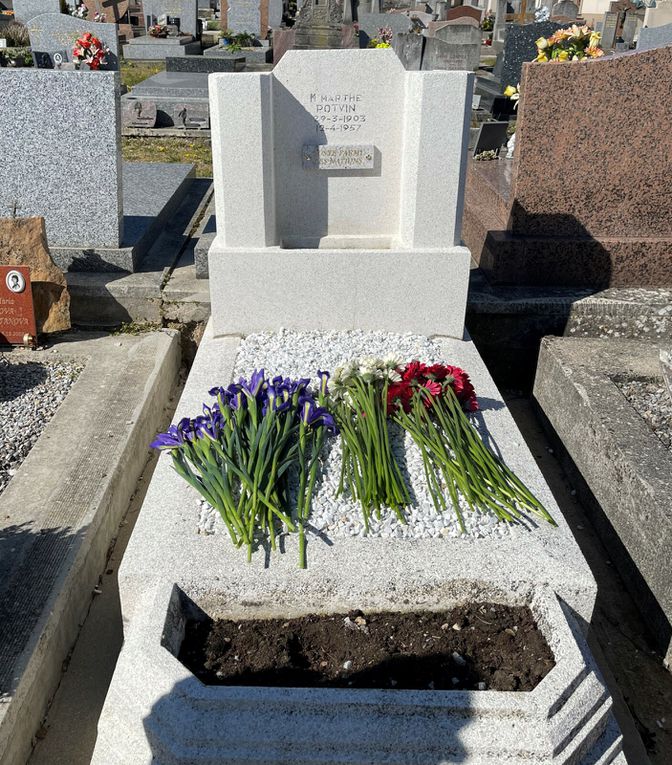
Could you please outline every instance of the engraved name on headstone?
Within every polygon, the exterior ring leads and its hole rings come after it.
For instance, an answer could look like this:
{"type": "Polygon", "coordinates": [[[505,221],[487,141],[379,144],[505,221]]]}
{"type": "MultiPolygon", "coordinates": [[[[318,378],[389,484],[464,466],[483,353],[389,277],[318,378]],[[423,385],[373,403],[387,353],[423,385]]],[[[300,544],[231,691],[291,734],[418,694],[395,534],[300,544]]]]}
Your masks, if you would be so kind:
{"type": "Polygon", "coordinates": [[[365,170],[374,168],[375,150],[374,145],[312,145],[308,144],[303,146],[303,165],[305,169],[334,170],[365,170]]]}
{"type": "Polygon", "coordinates": [[[357,132],[366,121],[364,98],[360,93],[336,93],[316,92],[310,94],[308,110],[314,117],[316,121],[316,130],[320,135],[328,132],[353,133],[357,132]]]}

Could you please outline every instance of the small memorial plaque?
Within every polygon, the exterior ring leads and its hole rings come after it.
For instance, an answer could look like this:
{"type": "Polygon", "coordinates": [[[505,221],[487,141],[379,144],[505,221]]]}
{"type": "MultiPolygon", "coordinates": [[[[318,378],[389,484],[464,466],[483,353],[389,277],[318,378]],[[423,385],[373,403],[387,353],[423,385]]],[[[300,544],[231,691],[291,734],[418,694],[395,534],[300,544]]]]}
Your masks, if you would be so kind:
{"type": "Polygon", "coordinates": [[[122,102],[122,127],[127,128],[154,128],[157,120],[157,107],[155,102],[136,99],[130,99],[122,102]]]}
{"type": "Polygon", "coordinates": [[[203,105],[195,104],[177,104],[174,109],[173,119],[175,126],[190,129],[209,129],[210,123],[208,107],[203,105]]]}
{"type": "Polygon", "coordinates": [[[68,63],[68,55],[66,50],[61,51],[47,52],[31,51],[36,68],[48,69],[61,68],[64,64],[68,63]]]}
{"type": "Polygon", "coordinates": [[[30,280],[30,268],[26,266],[0,266],[0,344],[34,344],[37,334],[31,285],[30,280]]]}
{"type": "Polygon", "coordinates": [[[368,170],[374,168],[375,154],[375,147],[371,145],[313,145],[307,144],[302,147],[303,169],[338,170],[368,170]]]}

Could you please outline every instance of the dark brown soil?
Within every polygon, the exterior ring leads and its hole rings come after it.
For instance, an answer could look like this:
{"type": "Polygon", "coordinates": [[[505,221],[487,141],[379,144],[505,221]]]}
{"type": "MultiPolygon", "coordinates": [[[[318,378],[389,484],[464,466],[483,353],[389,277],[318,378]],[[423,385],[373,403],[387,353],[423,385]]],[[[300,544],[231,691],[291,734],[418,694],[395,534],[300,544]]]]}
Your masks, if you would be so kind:
{"type": "Polygon", "coordinates": [[[313,615],[289,620],[205,621],[189,622],[179,659],[206,684],[297,687],[395,688],[404,689],[531,691],[554,666],[553,656],[528,607],[512,607],[495,604],[470,604],[446,612],[382,613],[364,614],[360,611],[326,616],[313,615]]]}

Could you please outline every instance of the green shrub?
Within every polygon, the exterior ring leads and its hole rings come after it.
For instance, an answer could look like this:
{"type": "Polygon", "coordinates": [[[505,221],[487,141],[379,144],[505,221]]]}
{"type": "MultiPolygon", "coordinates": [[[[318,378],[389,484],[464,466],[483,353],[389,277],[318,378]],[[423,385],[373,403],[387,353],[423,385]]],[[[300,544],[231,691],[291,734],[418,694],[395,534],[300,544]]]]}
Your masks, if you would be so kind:
{"type": "Polygon", "coordinates": [[[206,29],[207,27],[207,31],[217,31],[221,29],[221,24],[220,20],[214,19],[213,20],[209,20],[208,19],[206,29]]]}

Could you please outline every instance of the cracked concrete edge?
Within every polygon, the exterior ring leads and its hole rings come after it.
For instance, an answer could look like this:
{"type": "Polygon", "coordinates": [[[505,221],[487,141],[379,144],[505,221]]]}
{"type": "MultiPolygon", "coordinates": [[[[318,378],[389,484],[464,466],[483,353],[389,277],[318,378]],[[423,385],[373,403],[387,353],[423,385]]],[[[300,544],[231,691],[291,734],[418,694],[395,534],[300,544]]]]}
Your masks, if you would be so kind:
{"type": "Polygon", "coordinates": [[[146,372],[146,379],[139,393],[126,392],[125,411],[119,413],[126,425],[122,432],[114,434],[106,474],[90,476],[90,501],[66,559],[55,576],[53,585],[40,617],[22,654],[17,661],[17,683],[0,705],[0,765],[15,765],[27,759],[36,733],[59,683],[63,665],[75,641],[106,560],[109,548],[147,460],[148,443],[155,433],[176,383],[180,365],[179,337],[176,332],[163,330],[139,337],[121,336],[75,340],[67,338],[52,349],[61,356],[86,361],[86,366],[67,397],[0,499],[0,511],[17,523],[34,522],[36,510],[55,492],[58,485],[70,480],[67,467],[68,457],[78,450],[96,449],[96,412],[112,405],[107,387],[100,385],[101,375],[116,376],[135,358],[146,372]]]}

